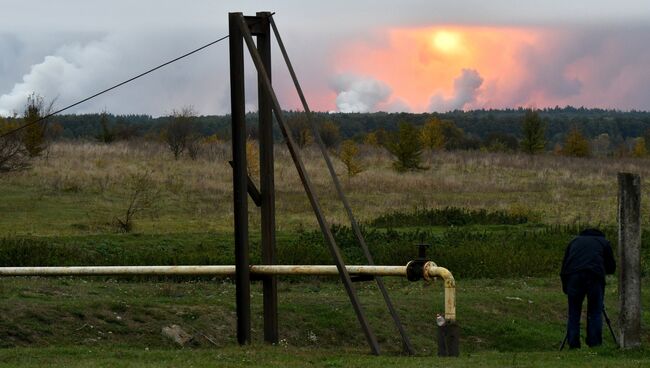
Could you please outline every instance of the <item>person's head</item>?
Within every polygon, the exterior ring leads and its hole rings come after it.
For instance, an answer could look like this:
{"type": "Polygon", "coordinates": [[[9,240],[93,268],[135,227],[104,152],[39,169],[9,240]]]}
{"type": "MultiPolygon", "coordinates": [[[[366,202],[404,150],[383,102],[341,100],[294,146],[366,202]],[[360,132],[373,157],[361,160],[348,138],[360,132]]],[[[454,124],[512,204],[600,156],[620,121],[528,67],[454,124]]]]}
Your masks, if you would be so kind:
{"type": "Polygon", "coordinates": [[[603,232],[598,229],[594,228],[587,228],[583,230],[582,230],[579,235],[582,236],[596,236],[603,237],[605,236],[603,232]]]}

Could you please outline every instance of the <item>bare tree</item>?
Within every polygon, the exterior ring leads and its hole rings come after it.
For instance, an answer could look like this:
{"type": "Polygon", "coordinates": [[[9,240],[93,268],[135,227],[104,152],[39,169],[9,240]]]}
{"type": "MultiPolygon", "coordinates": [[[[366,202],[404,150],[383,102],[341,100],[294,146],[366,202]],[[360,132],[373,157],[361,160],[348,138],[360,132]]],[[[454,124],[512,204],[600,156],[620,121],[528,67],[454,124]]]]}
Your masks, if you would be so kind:
{"type": "MultiPolygon", "coordinates": [[[[163,133],[163,137],[175,159],[178,159],[191,143],[195,144],[198,139],[193,139],[193,136],[196,136],[193,119],[196,115],[196,114],[192,106],[187,106],[177,110],[173,110],[168,123],[163,133]]],[[[196,153],[192,146],[190,149],[190,156],[195,155],[196,153]]]]}
{"type": "MultiPolygon", "coordinates": [[[[20,137],[19,132],[15,132],[0,138],[0,172],[5,172],[21,170],[29,168],[29,156],[22,143],[20,137]]],[[[0,135],[7,133],[18,127],[18,124],[12,123],[0,118],[0,135]]]]}
{"type": "Polygon", "coordinates": [[[154,208],[159,197],[159,191],[155,189],[155,184],[151,178],[151,172],[147,171],[131,175],[126,183],[126,187],[128,191],[127,202],[127,206],[123,216],[115,218],[118,227],[122,232],[127,233],[131,231],[133,227],[133,221],[136,215],[154,208]]]}

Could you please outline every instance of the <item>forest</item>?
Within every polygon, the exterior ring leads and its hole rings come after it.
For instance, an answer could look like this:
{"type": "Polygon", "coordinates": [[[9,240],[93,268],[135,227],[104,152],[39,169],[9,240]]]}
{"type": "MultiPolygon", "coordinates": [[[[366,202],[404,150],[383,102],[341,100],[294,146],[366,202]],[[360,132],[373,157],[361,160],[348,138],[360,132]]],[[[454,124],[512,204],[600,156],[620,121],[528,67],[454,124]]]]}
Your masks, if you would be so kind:
{"type": "MultiPolygon", "coordinates": [[[[471,141],[482,141],[495,134],[521,139],[523,119],[527,110],[523,108],[516,109],[457,111],[442,113],[388,113],[384,112],[366,113],[333,113],[321,112],[315,114],[321,123],[329,121],[335,123],[339,130],[341,139],[353,139],[361,141],[366,134],[377,130],[396,131],[400,122],[407,122],[417,126],[423,126],[428,120],[435,118],[453,122],[470,141],[468,149],[479,147],[471,141]]],[[[576,128],[586,137],[592,140],[605,133],[613,146],[617,146],[628,140],[647,135],[650,127],[650,112],[640,111],[627,111],[563,107],[536,110],[545,124],[546,148],[551,151],[555,145],[562,142],[571,129],[576,128]]],[[[50,124],[60,126],[60,137],[71,139],[94,139],[102,134],[102,118],[106,119],[106,124],[113,129],[117,138],[159,135],[169,120],[170,116],[154,117],[147,115],[116,115],[109,113],[97,114],[63,115],[53,117],[50,124]]],[[[201,135],[206,136],[215,134],[225,140],[229,139],[230,131],[230,120],[228,115],[193,116],[192,119],[201,135]]],[[[256,137],[256,113],[248,113],[250,135],[256,137]]],[[[301,112],[290,111],[286,112],[288,118],[300,116],[301,112]]],[[[281,136],[276,125],[276,136],[279,141],[281,136]]]]}

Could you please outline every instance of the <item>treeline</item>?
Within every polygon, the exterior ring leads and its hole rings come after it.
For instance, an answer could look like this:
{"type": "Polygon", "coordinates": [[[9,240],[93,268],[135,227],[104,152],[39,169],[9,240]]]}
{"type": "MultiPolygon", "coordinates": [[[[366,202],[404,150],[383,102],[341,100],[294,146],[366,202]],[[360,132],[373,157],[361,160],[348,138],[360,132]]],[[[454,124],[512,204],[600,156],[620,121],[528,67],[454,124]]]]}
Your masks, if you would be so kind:
{"type": "MultiPolygon", "coordinates": [[[[645,156],[650,149],[650,112],[559,107],[550,109],[533,110],[519,109],[460,111],[444,113],[314,113],[317,129],[325,145],[331,149],[336,149],[353,176],[356,170],[354,159],[358,150],[354,145],[361,143],[383,147],[392,153],[400,163],[395,169],[419,169],[419,163],[414,161],[422,150],[482,150],[494,152],[523,152],[531,154],[546,152],[582,157],[591,156],[645,156]]],[[[190,107],[185,107],[167,116],[157,117],[146,115],[117,115],[106,112],[92,114],[55,116],[21,131],[17,134],[0,140],[0,172],[26,166],[27,158],[38,156],[49,141],[60,139],[82,139],[110,143],[114,141],[137,139],[157,140],[168,144],[176,159],[184,153],[194,159],[202,143],[230,140],[230,115],[214,116],[200,116],[190,107]]],[[[52,107],[45,105],[42,97],[34,94],[28,98],[23,115],[0,119],[0,133],[9,131],[46,115],[52,107]]],[[[301,148],[313,142],[312,132],[304,112],[289,111],[285,113],[290,133],[301,148]]],[[[248,136],[252,141],[257,138],[257,113],[250,113],[246,115],[248,136]]],[[[282,140],[276,123],[274,129],[276,140],[282,140]]]]}
{"type": "MultiPolygon", "coordinates": [[[[444,113],[423,113],[419,114],[405,113],[314,113],[320,121],[332,121],[339,127],[341,139],[360,139],[367,133],[381,129],[388,131],[396,131],[400,122],[405,121],[421,127],[432,118],[449,121],[462,130],[470,138],[483,140],[494,134],[506,134],[521,138],[523,118],[527,109],[517,109],[458,111],[444,113]]],[[[546,126],[547,149],[551,151],[556,143],[561,143],[571,129],[576,128],[587,138],[592,139],[606,133],[614,144],[621,143],[627,139],[642,136],[650,126],[650,112],[632,111],[627,112],[612,110],[565,107],[559,108],[536,110],[546,126]]],[[[169,116],[153,117],[146,115],[116,115],[108,113],[107,118],[110,125],[115,127],[121,136],[142,136],[158,134],[169,120],[169,116]]],[[[103,114],[62,115],[53,117],[51,122],[62,127],[61,137],[91,139],[99,135],[102,129],[100,122],[103,114]]],[[[216,134],[223,139],[228,139],[230,132],[230,115],[219,116],[196,116],[192,118],[201,134],[205,136],[216,134]]],[[[248,113],[247,119],[251,134],[255,136],[257,113],[248,113]]],[[[300,113],[289,111],[285,113],[289,118],[300,113]]],[[[281,136],[276,125],[276,136],[279,141],[281,136]]]]}

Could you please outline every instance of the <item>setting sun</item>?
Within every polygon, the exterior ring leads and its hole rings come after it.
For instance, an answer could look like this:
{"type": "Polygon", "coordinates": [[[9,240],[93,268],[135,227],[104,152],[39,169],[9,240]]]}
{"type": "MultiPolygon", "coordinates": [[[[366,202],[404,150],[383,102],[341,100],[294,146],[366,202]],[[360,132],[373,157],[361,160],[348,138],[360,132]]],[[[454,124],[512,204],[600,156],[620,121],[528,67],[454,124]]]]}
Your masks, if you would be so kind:
{"type": "MultiPolygon", "coordinates": [[[[386,30],[386,43],[379,46],[362,41],[349,43],[337,53],[334,63],[337,71],[370,76],[387,84],[391,88],[392,94],[387,104],[395,102],[406,105],[413,111],[431,111],[431,96],[438,95],[445,99],[452,99],[456,93],[456,80],[463,74],[463,70],[473,71],[482,81],[480,85],[484,92],[464,108],[479,108],[485,106],[501,106],[504,102],[516,97],[517,85],[528,78],[524,67],[518,58],[524,48],[540,44],[539,38],[543,36],[542,32],[533,28],[493,27],[484,27],[452,25],[418,28],[395,28],[386,30]],[[498,89],[503,92],[496,94],[490,92],[498,89]]],[[[391,108],[387,105],[378,108],[391,108]]]]}
{"type": "Polygon", "coordinates": [[[461,51],[461,44],[460,35],[455,32],[451,32],[442,30],[437,32],[433,34],[432,41],[432,45],[439,51],[445,53],[455,53],[461,51]]]}

